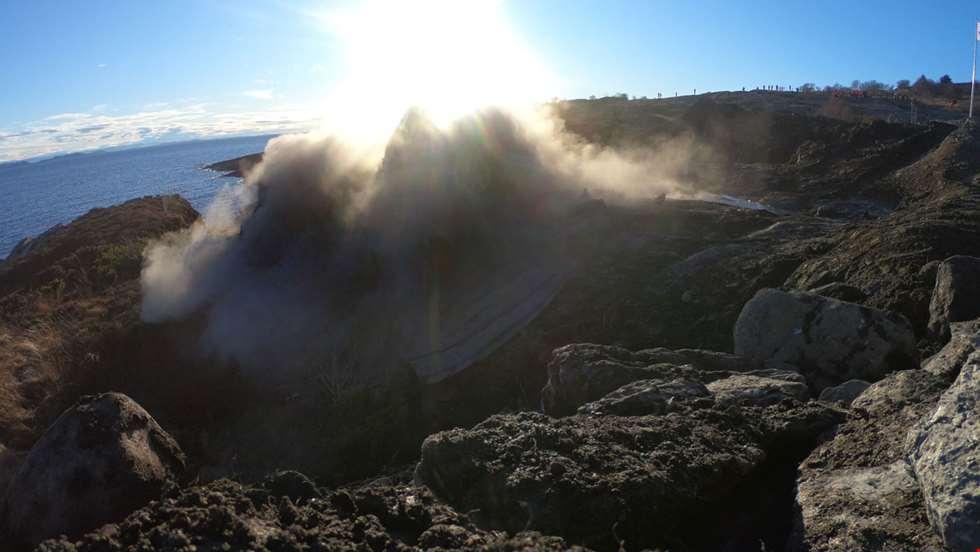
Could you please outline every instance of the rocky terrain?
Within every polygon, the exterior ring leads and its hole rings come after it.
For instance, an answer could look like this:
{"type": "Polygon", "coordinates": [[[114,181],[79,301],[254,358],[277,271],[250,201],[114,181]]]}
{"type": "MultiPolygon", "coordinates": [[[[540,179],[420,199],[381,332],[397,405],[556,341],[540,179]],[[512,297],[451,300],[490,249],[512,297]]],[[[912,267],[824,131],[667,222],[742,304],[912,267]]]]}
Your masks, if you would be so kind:
{"type": "Polygon", "coordinates": [[[424,384],[407,369],[372,383],[311,377],[305,389],[264,387],[241,377],[233,363],[199,353],[200,319],[149,325],[139,320],[140,255],[147,240],[191,224],[198,215],[178,197],[145,198],[98,210],[19,245],[0,266],[0,537],[7,548],[51,550],[539,550],[975,550],[980,544],[980,300],[980,128],[940,121],[914,127],[880,120],[848,121],[717,97],[701,102],[568,102],[559,107],[567,129],[592,142],[632,148],[687,134],[703,145],[689,177],[697,191],[751,200],[770,209],[751,209],[699,200],[694,193],[625,204],[586,198],[563,222],[562,245],[573,267],[554,300],[520,332],[484,359],[439,383],[424,384]]]}

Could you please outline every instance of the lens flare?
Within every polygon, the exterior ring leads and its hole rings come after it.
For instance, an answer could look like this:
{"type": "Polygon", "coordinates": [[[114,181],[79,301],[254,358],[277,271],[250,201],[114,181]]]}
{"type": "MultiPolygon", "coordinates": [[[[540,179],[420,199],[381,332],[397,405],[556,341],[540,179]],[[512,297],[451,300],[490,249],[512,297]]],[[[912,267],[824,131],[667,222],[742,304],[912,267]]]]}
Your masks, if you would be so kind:
{"type": "Polygon", "coordinates": [[[368,1],[351,8],[335,10],[319,15],[341,46],[345,62],[344,75],[327,101],[324,128],[350,139],[364,141],[384,140],[391,134],[406,110],[420,108],[433,123],[444,128],[457,118],[484,107],[493,106],[515,109],[545,100],[557,91],[556,81],[512,31],[499,1],[488,0],[472,1],[428,0],[420,2],[368,1]]]}

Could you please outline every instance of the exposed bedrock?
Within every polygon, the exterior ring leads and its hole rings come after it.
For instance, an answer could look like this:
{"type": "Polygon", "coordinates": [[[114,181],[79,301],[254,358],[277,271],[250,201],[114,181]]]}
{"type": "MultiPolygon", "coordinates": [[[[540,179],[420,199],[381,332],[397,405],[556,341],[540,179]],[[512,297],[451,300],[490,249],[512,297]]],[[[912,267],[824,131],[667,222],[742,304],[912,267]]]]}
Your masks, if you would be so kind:
{"type": "Polygon", "coordinates": [[[980,325],[975,321],[952,324],[953,338],[940,352],[923,362],[923,368],[896,372],[871,385],[852,401],[849,419],[839,427],[833,439],[820,446],[801,464],[797,490],[798,516],[790,548],[816,551],[869,549],[906,551],[954,549],[974,550],[977,536],[979,467],[977,437],[980,432],[976,412],[980,389],[977,384],[977,349],[980,342],[980,325]]]}
{"type": "Polygon", "coordinates": [[[960,369],[958,378],[941,396],[934,411],[927,415],[908,435],[908,459],[922,492],[930,524],[947,548],[956,552],[973,552],[980,541],[980,353],[974,352],[960,369]]]}
{"type": "MultiPolygon", "coordinates": [[[[481,524],[509,531],[526,529],[562,535],[571,542],[601,549],[660,547],[679,549],[756,545],[761,540],[772,546],[784,544],[789,527],[780,528],[773,511],[788,511],[793,496],[780,494],[779,487],[791,489],[793,468],[814,444],[818,436],[844,418],[844,412],[822,403],[800,401],[810,392],[799,374],[786,370],[699,370],[695,364],[645,364],[665,358],[651,351],[630,352],[619,348],[582,344],[558,349],[553,364],[589,357],[588,367],[578,366],[576,374],[597,386],[574,387],[575,393],[561,393],[565,410],[578,406],[578,413],[560,419],[529,412],[493,416],[471,429],[457,429],[433,434],[424,443],[415,478],[460,511],[478,511],[481,524]],[[598,388],[622,383],[603,395],[598,388]]],[[[724,355],[726,367],[752,368],[736,357],[724,355]]],[[[561,387],[550,381],[553,392],[561,387]]]]}
{"type": "Polygon", "coordinates": [[[815,449],[800,465],[797,486],[797,518],[789,546],[790,550],[829,551],[874,549],[899,551],[940,550],[942,545],[929,527],[921,492],[904,458],[904,439],[909,427],[933,407],[947,381],[923,370],[906,370],[891,374],[868,388],[852,403],[849,418],[837,430],[834,438],[815,449]]]}

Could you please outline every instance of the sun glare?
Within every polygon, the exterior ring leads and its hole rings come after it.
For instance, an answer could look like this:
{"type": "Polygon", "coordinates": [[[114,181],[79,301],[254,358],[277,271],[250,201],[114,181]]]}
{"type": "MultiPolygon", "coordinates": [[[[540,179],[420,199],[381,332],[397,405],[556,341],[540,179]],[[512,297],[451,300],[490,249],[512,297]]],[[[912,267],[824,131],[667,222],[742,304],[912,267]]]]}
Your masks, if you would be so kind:
{"type": "Polygon", "coordinates": [[[423,109],[435,124],[442,126],[471,111],[491,105],[514,108],[544,100],[555,93],[555,84],[544,68],[514,33],[506,19],[501,2],[492,0],[467,1],[428,0],[423,2],[367,1],[349,9],[329,12],[323,17],[330,31],[339,41],[345,56],[346,72],[328,101],[326,123],[327,129],[341,131],[353,138],[371,139],[386,138],[407,110],[413,107],[423,109]]]}

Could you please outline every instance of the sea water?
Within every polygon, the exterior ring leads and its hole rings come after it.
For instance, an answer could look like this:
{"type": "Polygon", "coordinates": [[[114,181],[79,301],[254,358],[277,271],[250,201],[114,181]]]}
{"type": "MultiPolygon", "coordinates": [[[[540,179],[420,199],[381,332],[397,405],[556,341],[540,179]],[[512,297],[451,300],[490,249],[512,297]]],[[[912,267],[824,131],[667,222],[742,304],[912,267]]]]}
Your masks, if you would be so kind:
{"type": "Polygon", "coordinates": [[[36,236],[54,225],[67,223],[93,208],[112,206],[131,199],[148,195],[180,194],[202,213],[221,187],[239,185],[241,179],[229,178],[202,167],[216,162],[262,151],[271,136],[258,136],[200,140],[120,150],[68,155],[35,162],[0,165],[0,259],[4,259],[19,241],[28,236],[36,236]]]}

